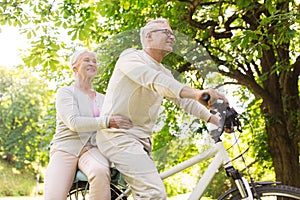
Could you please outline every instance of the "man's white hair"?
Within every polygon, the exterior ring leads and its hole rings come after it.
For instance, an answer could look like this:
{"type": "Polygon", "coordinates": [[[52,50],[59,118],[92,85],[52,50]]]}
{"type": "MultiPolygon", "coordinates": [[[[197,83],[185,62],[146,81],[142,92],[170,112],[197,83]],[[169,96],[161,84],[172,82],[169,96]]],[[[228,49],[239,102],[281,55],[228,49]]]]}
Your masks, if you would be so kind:
{"type": "Polygon", "coordinates": [[[153,20],[152,20],[148,22],[145,26],[140,29],[140,38],[143,49],[145,48],[146,44],[146,36],[148,32],[149,34],[149,32],[154,30],[158,28],[159,24],[165,24],[169,25],[169,21],[167,19],[163,18],[158,18],[153,20]]]}

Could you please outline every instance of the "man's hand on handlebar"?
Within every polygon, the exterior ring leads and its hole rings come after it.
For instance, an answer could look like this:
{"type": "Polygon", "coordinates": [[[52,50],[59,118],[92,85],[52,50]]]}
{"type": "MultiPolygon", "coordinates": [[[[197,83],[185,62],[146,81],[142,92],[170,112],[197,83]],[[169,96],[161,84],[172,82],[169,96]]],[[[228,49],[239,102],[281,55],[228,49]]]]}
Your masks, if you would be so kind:
{"type": "Polygon", "coordinates": [[[212,105],[213,105],[214,101],[215,102],[219,99],[223,100],[224,102],[228,104],[228,101],[226,97],[220,93],[215,90],[211,89],[206,89],[201,91],[197,92],[196,93],[196,100],[209,109],[214,109],[212,105]]]}
{"type": "MultiPolygon", "coordinates": [[[[225,96],[212,89],[208,89],[206,90],[198,91],[198,94],[196,90],[196,99],[202,104],[212,111],[216,109],[218,113],[219,111],[220,113],[220,108],[222,113],[224,110],[226,113],[225,120],[221,126],[223,126],[223,130],[227,133],[231,133],[234,132],[236,126],[237,127],[239,128],[240,123],[237,117],[238,113],[232,108],[230,108],[228,101],[225,97],[225,96]]],[[[220,126],[220,122],[218,118],[216,116],[212,115],[208,122],[215,124],[216,126],[220,126]]]]}
{"type": "MultiPolygon", "coordinates": [[[[215,110],[218,105],[222,104],[223,109],[225,109],[229,108],[227,111],[231,111],[231,114],[234,109],[230,109],[229,105],[228,101],[226,97],[215,90],[211,89],[200,90],[192,88],[185,86],[180,92],[180,97],[183,98],[190,98],[194,99],[206,107],[210,110],[215,110]],[[222,100],[221,102],[217,100],[222,100]]],[[[230,120],[230,127],[227,123],[228,126],[224,126],[224,131],[228,133],[230,133],[234,131],[234,127],[236,126],[236,123],[231,123],[232,120],[230,120]]],[[[219,126],[219,120],[216,116],[212,115],[208,122],[212,123],[218,126],[219,126]]],[[[236,119],[234,118],[229,118],[232,119],[236,119]]]]}

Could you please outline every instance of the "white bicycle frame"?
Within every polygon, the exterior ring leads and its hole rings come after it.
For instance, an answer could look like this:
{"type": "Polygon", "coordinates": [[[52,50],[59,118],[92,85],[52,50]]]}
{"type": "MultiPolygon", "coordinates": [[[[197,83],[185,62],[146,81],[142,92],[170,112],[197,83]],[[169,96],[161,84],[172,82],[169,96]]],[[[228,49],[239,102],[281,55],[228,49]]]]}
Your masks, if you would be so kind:
{"type": "MultiPolygon", "coordinates": [[[[165,171],[160,174],[161,178],[164,179],[177,173],[185,169],[205,160],[209,159],[210,157],[214,157],[213,159],[193,190],[188,199],[189,200],[198,200],[201,198],[205,191],[207,187],[216,174],[219,168],[224,164],[224,168],[231,167],[232,167],[232,164],[222,141],[216,143],[213,147],[208,150],[197,155],[171,168],[165,171]]],[[[251,194],[250,186],[249,185],[247,180],[243,180],[243,184],[248,185],[246,188],[247,188],[247,194],[251,194]]],[[[253,199],[251,195],[244,199],[247,200],[253,199]]]]}
{"type": "Polygon", "coordinates": [[[205,190],[217,172],[217,171],[221,166],[223,164],[227,165],[224,167],[230,167],[231,163],[226,150],[222,142],[218,142],[210,149],[191,158],[165,171],[160,174],[161,178],[164,179],[177,173],[181,171],[198,163],[208,159],[213,156],[214,156],[213,160],[211,162],[203,175],[199,181],[191,194],[188,199],[191,200],[198,200],[203,194],[205,190]]]}

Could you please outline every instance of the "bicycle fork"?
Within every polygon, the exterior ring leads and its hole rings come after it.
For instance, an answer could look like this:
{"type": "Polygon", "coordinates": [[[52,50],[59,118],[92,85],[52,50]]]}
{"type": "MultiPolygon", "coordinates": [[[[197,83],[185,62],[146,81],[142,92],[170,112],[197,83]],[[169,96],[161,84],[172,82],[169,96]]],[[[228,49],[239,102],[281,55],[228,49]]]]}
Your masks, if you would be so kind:
{"type": "Polygon", "coordinates": [[[240,193],[243,200],[253,200],[253,197],[249,183],[246,178],[242,177],[238,170],[237,170],[232,166],[229,167],[225,169],[226,171],[227,176],[232,178],[233,179],[235,183],[237,188],[238,188],[239,192],[240,193]]]}

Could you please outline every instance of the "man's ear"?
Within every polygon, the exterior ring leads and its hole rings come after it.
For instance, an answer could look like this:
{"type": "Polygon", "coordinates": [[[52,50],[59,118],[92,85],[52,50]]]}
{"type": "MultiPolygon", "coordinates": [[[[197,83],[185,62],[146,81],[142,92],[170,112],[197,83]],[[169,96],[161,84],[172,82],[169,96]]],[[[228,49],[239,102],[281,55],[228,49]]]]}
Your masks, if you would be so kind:
{"type": "Polygon", "coordinates": [[[74,73],[78,72],[78,69],[76,67],[73,67],[73,72],[76,72],[74,73]]]}
{"type": "Polygon", "coordinates": [[[151,33],[147,33],[146,36],[147,39],[151,39],[152,37],[151,38],[151,33]]]}

